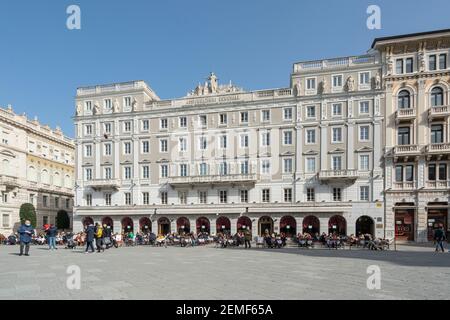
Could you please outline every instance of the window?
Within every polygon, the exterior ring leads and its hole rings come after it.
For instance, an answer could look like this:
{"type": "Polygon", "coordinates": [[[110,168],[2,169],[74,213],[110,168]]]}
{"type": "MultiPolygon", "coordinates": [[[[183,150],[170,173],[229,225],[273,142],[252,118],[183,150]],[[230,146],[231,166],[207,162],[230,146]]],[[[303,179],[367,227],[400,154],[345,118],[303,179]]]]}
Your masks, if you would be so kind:
{"type": "Polygon", "coordinates": [[[436,55],[430,55],[429,58],[429,71],[435,71],[437,68],[437,64],[436,55]]]}
{"type": "Polygon", "coordinates": [[[285,158],[283,162],[283,173],[292,173],[293,169],[293,159],[291,158],[285,158]]]}
{"type": "Polygon", "coordinates": [[[184,205],[187,204],[187,192],[179,192],[179,196],[180,204],[184,205]]]}
{"type": "Polygon", "coordinates": [[[261,117],[263,122],[267,122],[270,121],[270,110],[262,110],[261,113],[261,117]]]}
{"type": "Polygon", "coordinates": [[[55,200],[55,208],[59,208],[59,197],[55,197],[54,202],[55,200]]]}
{"type": "Polygon", "coordinates": [[[407,58],[406,61],[406,73],[413,73],[413,58],[407,58]]]}
{"type": "Polygon", "coordinates": [[[199,194],[199,200],[200,204],[206,204],[207,202],[207,192],[205,191],[200,191],[199,194]]]}
{"type": "Polygon", "coordinates": [[[292,202],[292,188],[285,188],[284,191],[284,202],[292,202]]]}
{"type": "Polygon", "coordinates": [[[69,209],[70,207],[70,199],[67,198],[65,201],[65,205],[66,209],[69,209]]]}
{"type": "Polygon", "coordinates": [[[283,112],[283,116],[284,120],[292,120],[293,116],[293,111],[291,107],[287,107],[289,108],[284,108],[283,112]]]}
{"type": "Polygon", "coordinates": [[[187,139],[184,137],[180,137],[179,140],[179,151],[182,152],[186,152],[187,150],[187,139]]]}
{"type": "Polygon", "coordinates": [[[340,156],[332,156],[332,168],[335,172],[336,171],[342,170],[342,157],[340,156]]]}
{"type": "Polygon", "coordinates": [[[104,132],[108,134],[111,133],[111,123],[105,123],[104,126],[104,132]]]}
{"type": "Polygon", "coordinates": [[[2,192],[1,197],[2,202],[4,203],[8,203],[8,193],[4,192],[2,192]]]}
{"type": "Polygon", "coordinates": [[[124,179],[129,180],[132,178],[131,172],[131,168],[130,166],[126,166],[125,168],[124,166],[124,179]]]}
{"type": "Polygon", "coordinates": [[[161,200],[161,204],[166,205],[168,204],[168,196],[167,192],[161,192],[160,195],[161,200]]]}
{"type": "Polygon", "coordinates": [[[306,173],[315,173],[316,171],[316,158],[314,157],[309,157],[307,158],[306,159],[306,173]]]}
{"type": "Polygon", "coordinates": [[[314,129],[308,129],[306,132],[306,143],[309,144],[315,144],[316,142],[316,130],[314,129]]]}
{"type": "Polygon", "coordinates": [[[207,148],[207,138],[203,136],[201,137],[199,137],[199,149],[202,150],[206,150],[207,148]]]}
{"type": "Polygon", "coordinates": [[[241,112],[240,115],[240,122],[243,123],[248,123],[248,112],[241,112]]]}
{"type": "Polygon", "coordinates": [[[227,175],[228,173],[228,167],[227,162],[222,162],[221,164],[220,162],[219,169],[219,174],[222,175],[227,175]]]}
{"type": "Polygon", "coordinates": [[[395,167],[395,181],[398,182],[402,182],[403,180],[403,166],[399,165],[395,167]]]}
{"type": "Polygon", "coordinates": [[[145,205],[149,205],[149,192],[143,192],[142,194],[143,204],[145,205]]]}
{"type": "Polygon", "coordinates": [[[307,78],[306,81],[306,89],[309,90],[315,90],[316,88],[316,79],[314,78],[307,78]]]}
{"type": "Polygon", "coordinates": [[[307,118],[316,118],[315,106],[307,106],[307,118]]]}
{"type": "Polygon", "coordinates": [[[160,166],[160,174],[161,178],[167,178],[168,176],[168,165],[165,164],[160,166]]]}
{"type": "Polygon", "coordinates": [[[124,99],[124,103],[125,107],[131,107],[131,97],[125,97],[124,99]]]}
{"type": "Polygon", "coordinates": [[[270,189],[263,189],[262,192],[262,202],[265,203],[269,203],[270,201],[270,189]]]}
{"type": "Polygon", "coordinates": [[[149,141],[142,141],[142,153],[147,154],[149,153],[149,141]]]}
{"type": "Polygon", "coordinates": [[[341,88],[343,84],[343,76],[341,75],[334,75],[332,78],[332,84],[333,88],[341,88]]]}
{"type": "Polygon", "coordinates": [[[248,190],[240,190],[240,202],[243,203],[248,203],[249,200],[248,195],[248,190]]]}
{"type": "Polygon", "coordinates": [[[106,110],[110,110],[112,107],[111,99],[105,99],[104,102],[104,107],[106,110]]]}
{"type": "Polygon", "coordinates": [[[187,118],[185,117],[180,117],[179,120],[179,124],[180,128],[186,128],[187,126],[187,118]]]}
{"type": "Polygon", "coordinates": [[[86,110],[90,112],[91,110],[92,112],[92,101],[86,101],[85,104],[86,110]]]}
{"type": "Polygon", "coordinates": [[[131,193],[126,192],[125,194],[124,192],[125,200],[125,205],[131,205],[131,193]]]}
{"type": "Polygon", "coordinates": [[[369,186],[360,186],[360,201],[369,201],[369,186]]]}
{"type": "Polygon", "coordinates": [[[199,125],[202,127],[206,127],[207,125],[207,116],[205,115],[200,115],[199,118],[199,125]]]}
{"type": "Polygon", "coordinates": [[[369,112],[369,102],[367,101],[362,101],[364,102],[360,102],[360,114],[368,114],[369,112]]]}
{"type": "Polygon", "coordinates": [[[340,103],[336,103],[338,104],[333,104],[332,107],[332,115],[335,116],[341,116],[342,114],[342,104],[340,103]]]}
{"type": "Polygon", "coordinates": [[[88,124],[90,125],[86,125],[85,128],[85,134],[88,135],[92,135],[93,131],[93,129],[92,125],[88,124]]]}
{"type": "Polygon", "coordinates": [[[227,136],[225,135],[221,135],[219,141],[219,145],[220,149],[226,149],[227,147],[227,136]]]}
{"type": "Polygon", "coordinates": [[[398,145],[410,145],[410,128],[408,127],[399,127],[398,130],[398,145]]]}
{"type": "Polygon", "coordinates": [[[225,113],[221,114],[219,116],[219,123],[222,125],[226,125],[227,123],[227,114],[225,113]]]}
{"type": "Polygon", "coordinates": [[[201,176],[205,176],[208,175],[208,167],[207,163],[201,163],[199,166],[199,173],[201,176]]]}
{"type": "Polygon", "coordinates": [[[225,190],[220,190],[219,193],[219,202],[222,204],[226,204],[228,199],[227,198],[227,191],[225,190]]]}
{"type": "Polygon", "coordinates": [[[332,128],[332,141],[333,143],[342,142],[342,128],[332,128]]]}
{"type": "Polygon", "coordinates": [[[245,161],[242,161],[240,167],[240,173],[244,175],[248,174],[249,172],[249,163],[246,159],[245,161]]]}
{"type": "Polygon", "coordinates": [[[315,202],[315,189],[313,188],[307,188],[307,202],[315,202]]]}
{"type": "Polygon", "coordinates": [[[342,199],[341,188],[333,188],[333,201],[342,201],[342,199]]]}
{"type": "Polygon", "coordinates": [[[270,174],[270,160],[262,160],[261,169],[262,174],[270,174]]]}
{"type": "Polygon", "coordinates": [[[44,195],[43,198],[43,207],[48,207],[48,196],[44,195]]]}
{"type": "Polygon", "coordinates": [[[111,143],[105,143],[104,146],[104,155],[106,156],[110,156],[112,152],[112,147],[111,143]]]}
{"type": "Polygon", "coordinates": [[[409,91],[405,90],[403,90],[399,92],[398,97],[398,109],[409,109],[411,106],[410,94],[409,91]]]}
{"type": "Polygon", "coordinates": [[[440,70],[444,70],[447,69],[447,55],[445,54],[440,54],[439,57],[439,68],[440,70]]]}
{"type": "Polygon", "coordinates": [[[150,177],[150,167],[148,165],[144,165],[143,167],[142,165],[142,178],[145,179],[149,179],[150,177]]]}
{"type": "Polygon", "coordinates": [[[184,177],[188,176],[188,168],[187,164],[180,164],[180,176],[184,177]]]}
{"type": "Polygon", "coordinates": [[[270,146],[270,132],[265,132],[261,134],[261,145],[264,146],[270,146]]]}
{"type": "Polygon", "coordinates": [[[362,171],[369,171],[369,155],[360,155],[359,160],[359,164],[361,172],[362,171]]]}
{"type": "Polygon", "coordinates": [[[124,142],[124,154],[128,155],[131,154],[131,143],[129,142],[124,142]]]}
{"type": "Polygon", "coordinates": [[[131,122],[127,121],[125,122],[124,123],[124,132],[131,132],[131,122]]]}
{"type": "Polygon", "coordinates": [[[440,125],[432,125],[431,128],[431,143],[434,144],[443,143],[443,125],[439,124],[440,125]]]}
{"type": "Polygon", "coordinates": [[[446,181],[447,179],[447,164],[442,163],[440,164],[439,165],[439,180],[441,180],[446,181]]]}
{"type": "Polygon", "coordinates": [[[112,197],[110,193],[106,193],[105,195],[104,193],[105,205],[107,206],[111,206],[111,201],[112,197]]]}
{"type": "Polygon", "coordinates": [[[92,157],[92,145],[85,145],[85,157],[92,157]]]}
{"type": "Polygon", "coordinates": [[[284,137],[283,142],[284,145],[292,145],[292,139],[293,135],[292,131],[284,131],[283,134],[284,137]]]}
{"type": "Polygon", "coordinates": [[[168,120],[165,118],[161,119],[160,120],[160,129],[167,129],[168,127],[168,120]]]}
{"type": "Polygon", "coordinates": [[[405,166],[405,181],[410,181],[408,182],[414,181],[414,166],[412,165],[409,165],[405,166]]]}
{"type": "Polygon", "coordinates": [[[108,180],[111,179],[112,179],[112,171],[111,167],[105,167],[104,170],[104,178],[108,180]]]}
{"type": "Polygon", "coordinates": [[[86,194],[86,206],[92,206],[92,194],[86,194]]]}
{"type": "Polygon", "coordinates": [[[86,168],[85,171],[85,179],[89,181],[90,180],[92,180],[92,169],[90,168],[86,168]]]}
{"type": "Polygon", "coordinates": [[[165,139],[161,139],[160,142],[160,152],[168,152],[168,141],[165,139]]]}
{"type": "Polygon", "coordinates": [[[49,220],[49,217],[47,216],[43,216],[42,222],[43,220],[43,225],[44,225],[48,224],[49,220]]]}
{"type": "Polygon", "coordinates": [[[359,84],[363,86],[367,86],[370,85],[370,72],[363,72],[359,74],[359,84]]]}
{"type": "Polygon", "coordinates": [[[361,126],[360,129],[360,141],[369,141],[369,126],[361,126]]]}
{"type": "Polygon", "coordinates": [[[431,105],[434,106],[441,106],[444,104],[444,100],[443,89],[439,87],[436,87],[432,89],[431,94],[431,105]]]}
{"type": "Polygon", "coordinates": [[[437,180],[436,179],[436,164],[429,164],[428,167],[428,180],[433,181],[437,180]]]}
{"type": "Polygon", "coordinates": [[[142,120],[141,125],[142,131],[149,131],[149,126],[150,128],[149,121],[150,120],[142,120]]]}
{"type": "Polygon", "coordinates": [[[247,134],[244,134],[240,135],[240,147],[243,148],[248,148],[249,144],[249,136],[247,134]]]}
{"type": "Polygon", "coordinates": [[[404,72],[403,59],[397,59],[396,62],[396,74],[403,74],[404,72]]]}

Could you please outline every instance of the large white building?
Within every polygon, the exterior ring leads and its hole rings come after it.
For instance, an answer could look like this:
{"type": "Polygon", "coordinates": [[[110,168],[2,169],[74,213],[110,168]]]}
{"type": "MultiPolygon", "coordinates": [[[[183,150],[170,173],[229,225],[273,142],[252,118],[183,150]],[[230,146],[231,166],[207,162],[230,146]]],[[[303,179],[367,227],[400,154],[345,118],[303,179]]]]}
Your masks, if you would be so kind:
{"type": "Polygon", "coordinates": [[[146,229],[158,233],[190,231],[206,231],[212,234],[225,230],[233,233],[246,226],[259,235],[266,230],[291,234],[333,232],[350,234],[368,232],[380,237],[384,236],[384,212],[382,159],[384,141],[383,128],[385,93],[382,86],[382,60],[376,51],[360,56],[294,63],[288,87],[248,92],[232,84],[220,85],[216,76],[212,73],[205,84],[200,84],[186,96],[178,99],[161,100],[145,81],[138,81],[78,88],[76,98],[76,180],[74,218],[74,231],[81,230],[84,223],[97,222],[110,224],[116,231],[146,229]]]}
{"type": "Polygon", "coordinates": [[[6,108],[0,108],[0,218],[0,234],[7,236],[20,225],[19,211],[21,206],[26,203],[30,203],[34,205],[37,215],[37,228],[40,229],[45,224],[49,223],[56,224],[56,219],[58,212],[72,218],[74,171],[74,144],[72,139],[65,137],[59,128],[53,130],[46,126],[40,124],[37,119],[31,120],[24,115],[17,115],[10,105],[6,108]]]}

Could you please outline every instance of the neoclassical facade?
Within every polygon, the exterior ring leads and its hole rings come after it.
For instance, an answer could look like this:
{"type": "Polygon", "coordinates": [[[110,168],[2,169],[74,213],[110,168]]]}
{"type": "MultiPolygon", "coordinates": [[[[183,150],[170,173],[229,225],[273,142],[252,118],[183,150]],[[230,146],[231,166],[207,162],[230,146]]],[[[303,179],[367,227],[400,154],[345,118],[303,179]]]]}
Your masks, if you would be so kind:
{"type": "Polygon", "coordinates": [[[53,130],[46,126],[40,124],[37,119],[31,120],[24,115],[17,115],[10,105],[6,108],[0,108],[0,218],[0,233],[7,236],[16,229],[20,223],[19,212],[21,205],[25,203],[30,203],[34,205],[37,215],[37,228],[40,229],[46,223],[56,224],[56,217],[59,211],[64,212],[71,218],[73,205],[74,165],[74,144],[72,139],[65,137],[59,128],[53,130]]]}
{"type": "Polygon", "coordinates": [[[433,230],[442,225],[448,231],[450,191],[450,90],[450,29],[432,32],[376,39],[371,47],[380,53],[383,64],[383,76],[386,88],[386,117],[385,121],[386,143],[384,154],[386,184],[385,188],[386,214],[386,235],[391,238],[395,235],[397,239],[422,242],[432,240],[433,230]]]}
{"type": "Polygon", "coordinates": [[[163,100],[143,81],[78,88],[76,98],[76,171],[74,231],[81,230],[84,223],[97,222],[111,225],[116,233],[122,230],[151,230],[156,233],[191,231],[195,232],[206,231],[212,234],[222,231],[235,232],[243,227],[250,228],[254,235],[267,231],[291,234],[333,232],[349,234],[368,232],[379,237],[384,237],[383,169],[382,164],[384,138],[383,127],[385,95],[382,85],[382,63],[380,54],[374,51],[367,55],[294,63],[288,87],[248,92],[232,84],[221,85],[216,75],[211,73],[206,82],[199,85],[182,98],[163,100]]]}

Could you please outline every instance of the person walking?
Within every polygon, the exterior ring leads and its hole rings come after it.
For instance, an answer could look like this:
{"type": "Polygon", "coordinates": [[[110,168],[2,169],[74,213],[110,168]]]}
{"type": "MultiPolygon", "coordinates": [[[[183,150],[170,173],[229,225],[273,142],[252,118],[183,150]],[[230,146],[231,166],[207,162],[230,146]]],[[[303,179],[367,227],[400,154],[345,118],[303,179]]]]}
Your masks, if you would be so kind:
{"type": "Polygon", "coordinates": [[[97,252],[99,253],[103,251],[105,251],[105,249],[103,246],[103,226],[99,224],[98,224],[96,228],[96,233],[95,233],[97,252]]]}
{"type": "Polygon", "coordinates": [[[93,244],[94,241],[95,229],[93,224],[91,224],[87,226],[85,230],[86,236],[86,248],[85,253],[88,253],[89,249],[91,249],[91,253],[95,252],[93,244]]]}
{"type": "Polygon", "coordinates": [[[24,252],[24,247],[25,249],[25,256],[29,256],[30,243],[32,239],[32,235],[34,234],[34,230],[29,220],[26,220],[25,223],[20,226],[18,230],[19,235],[20,247],[20,251],[19,256],[22,256],[24,252]]]}
{"type": "Polygon", "coordinates": [[[443,244],[445,239],[446,239],[445,233],[441,224],[439,227],[439,228],[434,231],[434,238],[436,246],[435,251],[438,252],[439,252],[439,248],[440,250],[441,248],[442,252],[445,252],[443,244]]]}
{"type": "Polygon", "coordinates": [[[247,227],[244,233],[244,238],[245,246],[246,250],[247,248],[251,248],[251,239],[252,235],[250,230],[247,227]]]}
{"type": "Polygon", "coordinates": [[[48,240],[49,250],[56,250],[56,238],[58,231],[57,232],[57,227],[52,224],[51,224],[47,231],[46,230],[48,240]]]}

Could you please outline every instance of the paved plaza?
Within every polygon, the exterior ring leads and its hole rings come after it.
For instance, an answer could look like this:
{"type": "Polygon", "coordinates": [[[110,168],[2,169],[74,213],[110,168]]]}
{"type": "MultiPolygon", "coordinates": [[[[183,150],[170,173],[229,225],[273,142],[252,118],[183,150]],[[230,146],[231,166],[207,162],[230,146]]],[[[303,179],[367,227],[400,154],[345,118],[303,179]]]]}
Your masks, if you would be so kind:
{"type": "Polygon", "coordinates": [[[153,247],[147,246],[111,249],[101,254],[85,254],[80,250],[59,249],[50,253],[45,247],[32,246],[30,258],[17,256],[18,246],[0,246],[0,299],[181,299],[185,300],[196,299],[362,299],[448,299],[450,291],[450,253],[435,254],[430,247],[410,246],[398,247],[399,251],[376,252],[364,250],[342,250],[336,251],[324,249],[305,250],[293,248],[279,250],[259,249],[220,249],[212,247],[181,248],[177,247],[153,247]],[[381,268],[381,290],[367,290],[367,267],[375,264],[381,268]],[[67,268],[72,265],[78,265],[81,271],[81,290],[67,290],[67,268]]]}

